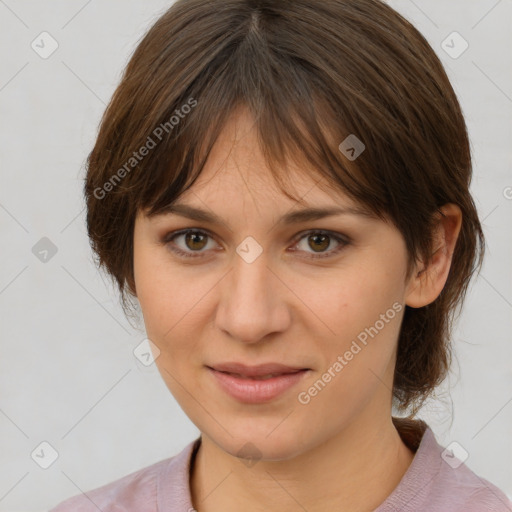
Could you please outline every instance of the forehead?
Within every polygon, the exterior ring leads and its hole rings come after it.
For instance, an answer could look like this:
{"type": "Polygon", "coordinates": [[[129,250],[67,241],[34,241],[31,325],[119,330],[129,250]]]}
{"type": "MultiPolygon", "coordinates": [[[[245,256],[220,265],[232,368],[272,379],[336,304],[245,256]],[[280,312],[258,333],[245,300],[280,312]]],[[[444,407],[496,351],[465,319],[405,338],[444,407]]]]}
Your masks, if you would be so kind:
{"type": "Polygon", "coordinates": [[[305,161],[301,164],[290,159],[283,165],[275,167],[286,186],[286,192],[297,198],[291,199],[285,195],[272,175],[261,149],[256,125],[246,108],[240,107],[230,117],[219,134],[206,163],[199,176],[192,186],[180,196],[179,202],[194,202],[199,198],[212,204],[218,201],[222,207],[230,198],[243,199],[248,198],[256,202],[271,202],[290,207],[296,204],[311,205],[321,203],[333,204],[334,203],[349,207],[361,207],[346,194],[341,187],[336,187],[323,177],[305,161]]]}

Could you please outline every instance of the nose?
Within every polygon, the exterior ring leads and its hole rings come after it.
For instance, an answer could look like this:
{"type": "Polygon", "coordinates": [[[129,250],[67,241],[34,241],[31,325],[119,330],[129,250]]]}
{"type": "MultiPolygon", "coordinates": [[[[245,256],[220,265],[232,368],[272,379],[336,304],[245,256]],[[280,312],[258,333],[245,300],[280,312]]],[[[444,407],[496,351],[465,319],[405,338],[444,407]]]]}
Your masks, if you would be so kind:
{"type": "Polygon", "coordinates": [[[216,315],[216,326],[234,339],[244,343],[255,343],[266,338],[269,334],[283,332],[290,326],[291,316],[287,298],[293,295],[269,264],[265,251],[256,260],[249,263],[237,254],[235,255],[232,269],[222,281],[222,288],[216,315]]]}

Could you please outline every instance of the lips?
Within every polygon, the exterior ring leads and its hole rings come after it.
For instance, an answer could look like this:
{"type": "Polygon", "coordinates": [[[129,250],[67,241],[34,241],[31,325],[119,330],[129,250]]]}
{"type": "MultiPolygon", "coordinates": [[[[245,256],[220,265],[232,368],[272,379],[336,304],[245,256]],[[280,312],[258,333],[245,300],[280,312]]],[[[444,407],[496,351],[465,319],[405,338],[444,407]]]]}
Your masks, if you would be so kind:
{"type": "Polygon", "coordinates": [[[240,402],[248,404],[263,404],[276,399],[281,396],[305,379],[310,373],[310,368],[293,367],[275,363],[270,363],[253,366],[248,366],[238,363],[224,363],[213,366],[207,366],[209,372],[220,389],[232,398],[240,402]]]}
{"type": "Polygon", "coordinates": [[[259,376],[248,376],[236,373],[226,372],[221,372],[223,373],[234,376],[239,378],[243,378],[253,380],[267,380],[274,377],[283,375],[285,374],[277,373],[270,374],[259,376]]]}
{"type": "Polygon", "coordinates": [[[221,363],[208,367],[214,370],[241,378],[259,380],[266,380],[275,377],[299,372],[308,369],[303,367],[294,367],[285,365],[278,363],[266,363],[253,366],[248,366],[240,363],[232,362],[227,363],[221,363]]]}

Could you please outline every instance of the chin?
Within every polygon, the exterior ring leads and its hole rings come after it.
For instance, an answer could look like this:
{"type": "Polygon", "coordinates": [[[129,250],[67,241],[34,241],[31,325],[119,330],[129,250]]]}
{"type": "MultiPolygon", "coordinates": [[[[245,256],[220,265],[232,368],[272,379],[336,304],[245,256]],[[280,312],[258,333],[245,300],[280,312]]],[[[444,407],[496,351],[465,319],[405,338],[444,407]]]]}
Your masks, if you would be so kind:
{"type": "Polygon", "coordinates": [[[306,444],[299,433],[297,428],[291,423],[285,427],[286,419],[281,426],[278,421],[257,421],[249,419],[245,422],[230,422],[229,434],[220,428],[213,431],[209,429],[201,431],[216,444],[219,448],[233,456],[239,458],[249,467],[259,460],[277,461],[290,460],[304,452],[306,444]]]}

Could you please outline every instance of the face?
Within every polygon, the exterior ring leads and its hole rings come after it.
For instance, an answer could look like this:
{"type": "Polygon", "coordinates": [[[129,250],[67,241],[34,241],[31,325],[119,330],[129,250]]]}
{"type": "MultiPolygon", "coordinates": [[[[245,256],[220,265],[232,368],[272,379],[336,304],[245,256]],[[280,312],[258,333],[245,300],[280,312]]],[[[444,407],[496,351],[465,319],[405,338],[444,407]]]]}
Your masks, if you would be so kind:
{"type": "MultiPolygon", "coordinates": [[[[302,203],[287,198],[273,181],[259,149],[252,123],[245,113],[238,114],[226,125],[198,181],[175,202],[217,215],[218,219],[193,219],[177,211],[149,218],[140,211],[134,227],[134,278],[148,336],[159,349],[156,365],[172,394],[200,431],[227,452],[236,455],[247,442],[256,447],[260,457],[275,461],[297,456],[333,437],[355,422],[389,420],[396,346],[407,292],[405,278],[407,255],[404,240],[396,228],[382,220],[351,212],[310,219],[296,217],[286,223],[285,216],[309,208],[355,209],[359,206],[340,191],[314,185],[318,178],[306,177],[295,168],[293,185],[302,203]],[[287,368],[260,368],[261,372],[280,374],[267,380],[249,378],[250,369],[242,369],[243,378],[212,370],[226,363],[238,363],[251,367],[275,362],[287,368]]],[[[237,369],[223,367],[225,372],[238,373],[237,369]]]]}

